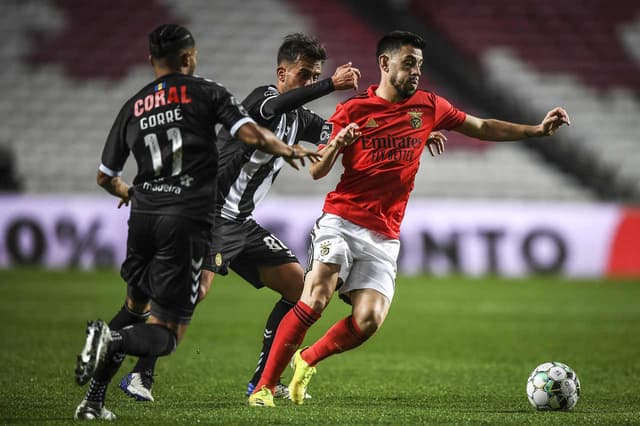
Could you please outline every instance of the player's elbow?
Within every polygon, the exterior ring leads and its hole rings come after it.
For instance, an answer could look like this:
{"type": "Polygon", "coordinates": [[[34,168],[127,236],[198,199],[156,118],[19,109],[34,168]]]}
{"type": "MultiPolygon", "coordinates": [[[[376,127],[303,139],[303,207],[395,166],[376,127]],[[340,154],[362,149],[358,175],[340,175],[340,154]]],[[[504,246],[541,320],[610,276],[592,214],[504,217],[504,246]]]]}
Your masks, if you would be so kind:
{"type": "Polygon", "coordinates": [[[322,178],[327,175],[327,171],[320,167],[315,167],[315,164],[310,166],[309,171],[310,174],[313,180],[318,180],[322,178]]]}

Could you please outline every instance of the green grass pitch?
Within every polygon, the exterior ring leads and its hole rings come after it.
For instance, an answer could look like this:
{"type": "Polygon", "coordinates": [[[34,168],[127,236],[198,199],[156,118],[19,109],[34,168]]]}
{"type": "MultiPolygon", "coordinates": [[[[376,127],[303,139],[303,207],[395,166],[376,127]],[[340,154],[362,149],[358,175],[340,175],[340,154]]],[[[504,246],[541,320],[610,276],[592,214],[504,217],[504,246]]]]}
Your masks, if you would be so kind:
{"type": "MultiPolygon", "coordinates": [[[[113,383],[108,392],[107,406],[117,414],[119,424],[543,424],[640,424],[640,281],[581,281],[546,278],[518,279],[399,277],[396,296],[386,323],[374,338],[353,351],[330,358],[321,363],[308,391],[314,396],[302,407],[280,399],[277,409],[258,409],[245,406],[244,390],[256,360],[265,318],[278,298],[269,290],[257,291],[234,275],[217,280],[208,299],[198,308],[185,340],[172,356],[159,360],[153,404],[130,401],[113,383]],[[530,407],[525,394],[526,378],[539,362],[563,361],[575,369],[582,382],[582,398],[572,412],[537,412],[530,407]]],[[[73,382],[74,358],[82,346],[85,320],[99,317],[108,321],[123,302],[124,286],[115,271],[102,272],[16,270],[0,272],[0,424],[72,424],[73,411],[86,390],[73,382]]],[[[349,314],[348,306],[335,297],[320,321],[309,332],[306,343],[318,338],[332,322],[349,314]]],[[[134,364],[127,359],[116,380],[134,364]]]]}

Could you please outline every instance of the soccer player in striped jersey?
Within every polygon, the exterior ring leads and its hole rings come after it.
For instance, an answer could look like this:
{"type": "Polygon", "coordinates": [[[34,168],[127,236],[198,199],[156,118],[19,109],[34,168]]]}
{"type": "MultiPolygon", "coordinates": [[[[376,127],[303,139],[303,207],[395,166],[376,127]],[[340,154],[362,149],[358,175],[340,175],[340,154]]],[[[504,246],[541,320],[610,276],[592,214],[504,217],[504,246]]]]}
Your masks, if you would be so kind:
{"type": "MultiPolygon", "coordinates": [[[[279,238],[256,222],[252,215],[255,208],[266,195],[284,163],[281,158],[258,150],[246,144],[223,128],[218,135],[219,163],[216,217],[210,252],[204,261],[201,300],[205,297],[211,284],[214,274],[227,275],[229,267],[256,288],[269,287],[281,296],[268,317],[263,334],[263,341],[257,365],[247,387],[246,396],[252,392],[261,374],[273,340],[274,333],[282,318],[299,299],[303,286],[303,270],[295,256],[279,238]]],[[[327,58],[326,51],[317,39],[300,33],[294,33],[285,37],[277,53],[276,83],[255,88],[242,103],[253,119],[259,124],[267,128],[292,147],[303,141],[319,144],[325,123],[324,119],[306,108],[304,104],[337,90],[356,90],[360,71],[349,63],[339,66],[330,78],[320,79],[323,63],[327,58]]],[[[151,389],[156,358],[142,358],[121,382],[121,388],[129,395],[139,400],[153,400],[151,389]]],[[[276,397],[286,397],[288,393],[285,384],[276,387],[276,397]]]]}
{"type": "Polygon", "coordinates": [[[292,356],[294,375],[289,385],[290,397],[297,404],[302,404],[308,384],[316,372],[316,365],[327,357],[358,347],[373,335],[384,322],[394,295],[397,259],[400,246],[399,231],[423,150],[426,146],[432,155],[443,153],[445,138],[441,133],[431,134],[434,130],[453,130],[482,140],[507,141],[552,135],[560,126],[570,123],[565,109],[553,108],[538,125],[524,125],[492,119],[481,119],[464,113],[436,94],[418,89],[425,43],[418,35],[401,31],[395,31],[385,35],[378,43],[376,54],[381,76],[379,85],[369,87],[367,91],[338,105],[336,111],[326,124],[323,158],[310,168],[313,178],[320,178],[329,172],[341,154],[344,171],[335,189],[326,196],[322,214],[311,233],[310,261],[301,298],[280,323],[265,370],[249,401],[251,406],[274,406],[272,394],[278,379],[292,356]],[[334,324],[323,336],[309,347],[297,349],[302,343],[307,331],[320,317],[336,290],[352,306],[350,315],[334,324]],[[349,138],[331,140],[330,136],[347,130],[349,138]]]}

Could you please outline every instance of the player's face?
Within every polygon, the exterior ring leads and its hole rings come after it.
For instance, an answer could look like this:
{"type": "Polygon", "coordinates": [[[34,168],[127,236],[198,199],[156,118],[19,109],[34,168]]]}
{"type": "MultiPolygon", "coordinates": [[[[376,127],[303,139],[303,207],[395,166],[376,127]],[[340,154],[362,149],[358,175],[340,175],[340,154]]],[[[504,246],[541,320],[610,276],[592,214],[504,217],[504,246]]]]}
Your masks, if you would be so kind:
{"type": "Polygon", "coordinates": [[[280,82],[280,89],[281,93],[294,89],[310,85],[318,81],[322,70],[322,61],[313,61],[302,58],[293,63],[285,63],[278,67],[278,74],[280,82]]]}
{"type": "Polygon", "coordinates": [[[418,88],[419,80],[423,63],[422,50],[409,45],[405,45],[399,50],[392,53],[389,59],[389,71],[388,76],[389,82],[397,91],[402,98],[407,98],[413,95],[418,88]]]}

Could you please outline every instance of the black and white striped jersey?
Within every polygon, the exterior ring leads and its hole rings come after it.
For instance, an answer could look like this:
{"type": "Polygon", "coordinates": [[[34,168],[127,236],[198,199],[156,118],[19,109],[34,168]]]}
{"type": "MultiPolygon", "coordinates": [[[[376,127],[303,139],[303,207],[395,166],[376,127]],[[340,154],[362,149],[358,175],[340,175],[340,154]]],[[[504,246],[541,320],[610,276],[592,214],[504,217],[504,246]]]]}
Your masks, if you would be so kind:
{"type": "MultiPolygon", "coordinates": [[[[227,129],[221,129],[218,135],[218,150],[220,154],[220,166],[218,176],[217,214],[225,219],[243,221],[250,217],[258,204],[266,195],[285,162],[282,158],[260,151],[231,136],[227,129]]],[[[254,120],[259,124],[270,129],[275,135],[289,145],[295,144],[302,140],[316,144],[319,143],[321,131],[325,120],[313,112],[301,106],[284,113],[273,115],[267,115],[265,106],[276,99],[281,95],[274,85],[257,87],[242,103],[254,120]]]]}

